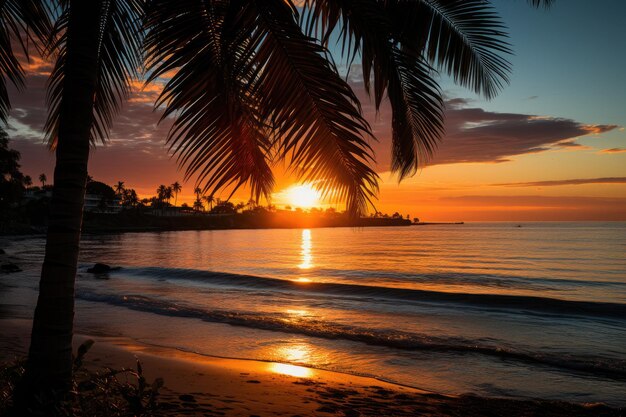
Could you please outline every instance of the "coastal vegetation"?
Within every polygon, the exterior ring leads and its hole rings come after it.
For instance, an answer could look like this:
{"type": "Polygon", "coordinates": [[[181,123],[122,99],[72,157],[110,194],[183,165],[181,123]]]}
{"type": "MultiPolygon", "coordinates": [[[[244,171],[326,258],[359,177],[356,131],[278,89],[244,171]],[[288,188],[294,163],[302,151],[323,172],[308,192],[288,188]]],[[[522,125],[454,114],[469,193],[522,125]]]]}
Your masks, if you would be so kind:
{"type": "MultiPolygon", "coordinates": [[[[74,290],[88,174],[90,146],[107,140],[114,116],[128,96],[141,68],[147,68],[147,83],[164,77],[167,81],[155,105],[164,107],[163,118],[174,118],[167,140],[189,179],[194,176],[203,193],[214,196],[218,190],[247,187],[254,201],[270,194],[275,182],[271,166],[283,161],[299,179],[315,184],[323,195],[345,203],[348,215],[363,215],[376,196],[378,177],[372,166],[374,159],[368,140],[374,136],[355,93],[339,71],[328,48],[330,38],[339,37],[341,60],[349,65],[359,59],[365,87],[378,109],[386,96],[392,106],[392,169],[401,179],[414,174],[434,150],[443,130],[443,94],[434,76],[437,70],[490,99],[508,82],[510,64],[503,56],[510,52],[502,23],[487,0],[415,2],[346,2],[265,0],[261,1],[133,0],[71,0],[67,1],[9,0],[0,5],[3,24],[0,30],[0,119],[5,122],[10,105],[5,83],[22,87],[24,70],[13,46],[28,54],[25,37],[48,58],[56,59],[47,90],[49,114],[45,129],[56,160],[48,218],[47,243],[25,374],[16,396],[21,415],[36,414],[67,396],[71,389],[74,290]]],[[[161,204],[174,196],[165,188],[158,197],[161,204]]],[[[529,0],[535,7],[552,1],[529,0]]]]}
{"type": "MultiPolygon", "coordinates": [[[[357,226],[388,226],[411,225],[410,215],[403,216],[398,213],[388,214],[377,211],[362,217],[355,217],[331,207],[326,208],[316,207],[305,208],[286,206],[279,208],[272,204],[262,205],[253,200],[233,202],[203,194],[199,187],[194,190],[195,200],[191,206],[186,203],[176,205],[177,198],[183,187],[177,180],[169,186],[162,184],[155,188],[155,196],[140,198],[135,190],[126,186],[123,180],[111,186],[88,176],[86,187],[86,201],[82,231],[99,233],[133,231],[192,230],[243,228],[295,228],[357,226]]],[[[47,217],[53,185],[27,185],[27,176],[19,171],[19,153],[8,149],[6,139],[0,146],[2,166],[12,166],[12,172],[4,177],[0,186],[4,188],[11,187],[13,191],[3,193],[3,204],[0,208],[2,223],[0,234],[45,233],[48,223],[47,217]]],[[[419,220],[414,217],[413,224],[419,220]]]]}

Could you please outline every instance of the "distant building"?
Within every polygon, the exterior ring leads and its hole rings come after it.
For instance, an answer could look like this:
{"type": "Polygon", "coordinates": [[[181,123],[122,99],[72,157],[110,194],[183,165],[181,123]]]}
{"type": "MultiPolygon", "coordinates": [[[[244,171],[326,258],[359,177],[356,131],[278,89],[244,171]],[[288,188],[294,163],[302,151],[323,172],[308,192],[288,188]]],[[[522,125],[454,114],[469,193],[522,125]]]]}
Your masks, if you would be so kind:
{"type": "Polygon", "coordinates": [[[103,195],[97,194],[86,194],[84,202],[84,212],[101,213],[119,213],[122,209],[121,201],[119,197],[108,198],[103,195]]]}
{"type": "Polygon", "coordinates": [[[89,181],[86,185],[86,191],[84,203],[84,211],[94,213],[105,213],[109,214],[118,213],[122,210],[120,195],[116,194],[112,187],[104,183],[96,181],[89,181]]]}
{"type": "Polygon", "coordinates": [[[45,198],[49,198],[48,199],[52,197],[52,193],[51,189],[46,189],[42,190],[38,188],[32,189],[32,188],[26,190],[23,195],[23,198],[25,201],[40,200],[45,198]]]}

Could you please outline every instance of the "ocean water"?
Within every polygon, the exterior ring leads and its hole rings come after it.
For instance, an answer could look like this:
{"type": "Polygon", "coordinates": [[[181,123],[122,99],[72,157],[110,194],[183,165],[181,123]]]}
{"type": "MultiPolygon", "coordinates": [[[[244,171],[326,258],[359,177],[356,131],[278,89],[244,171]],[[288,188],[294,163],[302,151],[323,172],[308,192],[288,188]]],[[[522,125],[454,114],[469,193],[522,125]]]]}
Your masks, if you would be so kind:
{"type": "MultiPolygon", "coordinates": [[[[441,393],[512,397],[533,397],[626,406],[626,223],[561,223],[494,223],[409,227],[194,231],[83,236],[77,288],[76,332],[129,337],[139,342],[209,355],[274,361],[364,375],[441,393]],[[123,267],[100,277],[85,272],[96,261],[123,267]]],[[[18,259],[25,272],[1,276],[0,302],[4,316],[31,317],[45,241],[38,237],[0,238],[0,246],[18,259]]]]}

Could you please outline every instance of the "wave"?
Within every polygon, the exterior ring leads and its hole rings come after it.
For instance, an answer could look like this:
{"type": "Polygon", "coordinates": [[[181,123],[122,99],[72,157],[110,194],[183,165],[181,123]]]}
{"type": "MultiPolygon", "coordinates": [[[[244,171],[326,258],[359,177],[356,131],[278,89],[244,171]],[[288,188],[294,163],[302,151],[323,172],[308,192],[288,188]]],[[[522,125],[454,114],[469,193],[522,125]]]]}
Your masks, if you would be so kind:
{"type": "Polygon", "coordinates": [[[102,294],[85,291],[77,291],[77,297],[85,301],[102,302],[135,310],[173,317],[190,318],[251,328],[297,334],[328,339],[346,340],[365,343],[371,345],[405,350],[422,351],[447,352],[462,354],[478,354],[537,365],[546,365],[556,368],[599,375],[615,379],[626,380],[626,360],[547,353],[529,352],[510,347],[490,345],[480,341],[454,337],[438,337],[387,329],[374,329],[324,321],[307,318],[296,318],[278,313],[261,313],[219,310],[208,310],[179,304],[163,300],[137,295],[124,295],[102,294]]]}
{"type": "Polygon", "coordinates": [[[583,301],[534,296],[501,294],[448,292],[369,285],[361,285],[346,283],[329,283],[309,282],[305,283],[265,277],[188,269],[148,267],[144,268],[125,268],[111,274],[134,275],[153,279],[188,280],[203,282],[214,285],[247,289],[281,291],[301,293],[303,292],[346,297],[357,297],[364,302],[373,299],[385,299],[429,303],[451,303],[468,305],[491,309],[520,310],[524,312],[538,312],[561,315],[588,316],[622,319],[626,318],[626,304],[603,302],[583,301]]]}

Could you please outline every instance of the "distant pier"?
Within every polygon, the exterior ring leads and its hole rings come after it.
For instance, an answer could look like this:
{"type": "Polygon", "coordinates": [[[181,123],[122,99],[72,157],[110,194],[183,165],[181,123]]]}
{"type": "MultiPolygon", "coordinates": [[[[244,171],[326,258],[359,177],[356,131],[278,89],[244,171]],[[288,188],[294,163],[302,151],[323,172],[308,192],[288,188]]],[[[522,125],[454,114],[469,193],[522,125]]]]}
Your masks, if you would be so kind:
{"type": "Polygon", "coordinates": [[[465,223],[461,221],[462,222],[419,222],[411,223],[412,226],[418,226],[437,225],[462,225],[465,223]]]}

